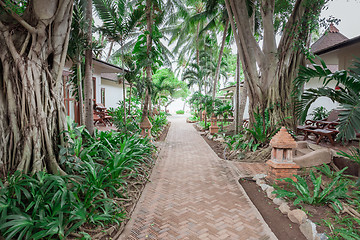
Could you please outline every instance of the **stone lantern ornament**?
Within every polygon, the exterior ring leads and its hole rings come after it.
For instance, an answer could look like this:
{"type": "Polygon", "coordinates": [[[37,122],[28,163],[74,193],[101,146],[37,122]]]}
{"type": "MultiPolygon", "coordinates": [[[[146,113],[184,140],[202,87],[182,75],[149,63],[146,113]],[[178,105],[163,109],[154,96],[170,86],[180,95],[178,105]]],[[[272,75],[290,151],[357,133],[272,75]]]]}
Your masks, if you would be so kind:
{"type": "Polygon", "coordinates": [[[151,138],[151,131],[152,125],[147,116],[145,116],[140,124],[141,132],[141,136],[149,136],[147,137],[151,138]]]}
{"type": "Polygon", "coordinates": [[[217,124],[217,119],[215,115],[213,114],[212,113],[211,121],[211,125],[209,129],[210,130],[210,134],[213,134],[218,133],[219,128],[217,124]]]}
{"type": "Polygon", "coordinates": [[[269,165],[267,178],[271,181],[275,181],[277,184],[282,182],[276,179],[283,178],[290,178],[296,181],[296,177],[292,176],[297,174],[297,170],[300,168],[297,164],[293,162],[293,149],[297,147],[297,143],[293,138],[287,131],[285,127],[282,127],[278,133],[274,136],[270,142],[271,148],[272,146],[271,159],[267,161],[268,167],[269,165]]]}

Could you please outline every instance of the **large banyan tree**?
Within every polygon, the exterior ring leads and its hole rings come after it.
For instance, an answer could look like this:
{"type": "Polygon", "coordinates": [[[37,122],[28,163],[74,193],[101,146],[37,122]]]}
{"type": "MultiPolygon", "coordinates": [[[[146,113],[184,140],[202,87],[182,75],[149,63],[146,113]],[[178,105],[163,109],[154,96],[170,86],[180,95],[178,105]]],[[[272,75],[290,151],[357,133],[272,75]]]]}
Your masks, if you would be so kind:
{"type": "Polygon", "coordinates": [[[250,103],[249,109],[259,109],[259,113],[264,113],[267,108],[271,110],[270,116],[272,123],[276,123],[281,122],[289,126],[294,126],[296,119],[288,117],[294,116],[294,100],[291,95],[292,89],[292,82],[296,76],[299,65],[304,62],[304,50],[308,46],[310,33],[317,25],[319,16],[321,9],[329,0],[225,0],[226,5],[230,18],[236,41],[247,83],[250,103]],[[275,41],[278,33],[281,37],[278,43],[275,41]]]}
{"type": "Polygon", "coordinates": [[[71,23],[73,2],[69,0],[31,0],[27,1],[21,0],[0,0],[0,142],[0,164],[7,173],[16,170],[20,170],[27,173],[45,170],[54,173],[63,173],[58,164],[58,146],[63,141],[61,135],[64,129],[65,115],[65,109],[63,104],[62,89],[63,85],[62,74],[66,56],[71,23]]]}

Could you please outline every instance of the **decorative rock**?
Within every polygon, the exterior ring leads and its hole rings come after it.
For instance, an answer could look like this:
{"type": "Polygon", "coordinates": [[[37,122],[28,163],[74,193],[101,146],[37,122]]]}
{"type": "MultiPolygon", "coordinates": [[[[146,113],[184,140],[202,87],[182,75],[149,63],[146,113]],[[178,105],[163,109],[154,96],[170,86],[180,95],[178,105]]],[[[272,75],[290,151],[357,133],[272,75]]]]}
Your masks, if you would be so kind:
{"type": "Polygon", "coordinates": [[[315,237],[315,240],[326,240],[329,238],[325,235],[327,234],[321,233],[317,233],[315,237]]]}
{"type": "Polygon", "coordinates": [[[306,167],[319,166],[325,163],[327,164],[331,162],[332,158],[332,156],[330,150],[326,148],[322,148],[324,149],[319,149],[302,156],[294,158],[294,162],[301,167],[306,167]]]}
{"type": "Polygon", "coordinates": [[[307,216],[305,212],[299,209],[297,209],[290,211],[288,214],[288,218],[294,223],[301,224],[305,222],[307,218],[307,216]]]}
{"type": "Polygon", "coordinates": [[[311,240],[315,240],[316,238],[317,233],[316,226],[311,220],[307,219],[305,222],[300,225],[300,230],[306,238],[306,239],[311,240]]]}
{"type": "Polygon", "coordinates": [[[284,204],[282,203],[286,203],[283,199],[279,198],[274,198],[273,200],[274,204],[279,205],[284,204]]]}
{"type": "Polygon", "coordinates": [[[273,187],[269,186],[266,190],[267,196],[268,198],[272,199],[272,200],[276,198],[276,194],[271,193],[275,190],[273,187]]]}
{"type": "Polygon", "coordinates": [[[269,187],[271,187],[269,185],[265,184],[260,184],[261,189],[264,191],[269,187]]]}
{"type": "Polygon", "coordinates": [[[290,208],[287,203],[282,203],[279,208],[280,212],[283,214],[288,214],[290,210],[290,208]]]}
{"type": "Polygon", "coordinates": [[[261,184],[265,184],[266,182],[265,181],[261,179],[257,179],[256,182],[256,183],[259,187],[261,184]]]}
{"type": "Polygon", "coordinates": [[[257,174],[253,176],[253,180],[256,180],[265,178],[267,175],[265,174],[257,174]]]}

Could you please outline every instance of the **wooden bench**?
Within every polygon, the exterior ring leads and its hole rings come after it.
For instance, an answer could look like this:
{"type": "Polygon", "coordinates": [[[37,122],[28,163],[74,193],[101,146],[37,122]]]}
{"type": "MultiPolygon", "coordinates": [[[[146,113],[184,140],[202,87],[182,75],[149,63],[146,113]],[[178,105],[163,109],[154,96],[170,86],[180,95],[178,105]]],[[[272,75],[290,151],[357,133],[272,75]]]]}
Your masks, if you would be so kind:
{"type": "Polygon", "coordinates": [[[102,125],[103,123],[105,127],[106,125],[106,124],[104,120],[103,121],[103,117],[102,119],[98,114],[94,112],[93,114],[94,124],[94,125],[98,122],[102,123],[102,125]]]}
{"type": "Polygon", "coordinates": [[[335,129],[332,129],[329,128],[325,129],[305,129],[304,132],[305,132],[304,139],[302,140],[306,140],[311,133],[315,135],[317,138],[316,144],[319,144],[321,140],[325,137],[328,139],[333,146],[335,145],[335,141],[334,140],[339,131],[335,129]]]}
{"type": "Polygon", "coordinates": [[[316,129],[319,127],[316,124],[316,122],[312,120],[306,120],[305,123],[305,125],[303,125],[297,126],[296,133],[297,134],[301,133],[299,132],[304,132],[305,134],[305,130],[310,129],[316,129]]]}

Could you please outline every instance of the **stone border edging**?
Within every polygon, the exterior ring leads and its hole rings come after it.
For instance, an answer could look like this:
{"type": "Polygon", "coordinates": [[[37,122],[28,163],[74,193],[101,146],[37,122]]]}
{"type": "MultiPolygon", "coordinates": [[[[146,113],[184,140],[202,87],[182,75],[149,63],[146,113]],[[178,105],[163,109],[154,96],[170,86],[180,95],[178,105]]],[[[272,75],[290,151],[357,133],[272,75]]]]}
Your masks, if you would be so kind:
{"type": "Polygon", "coordinates": [[[279,206],[279,209],[282,214],[286,214],[290,221],[299,225],[300,230],[307,240],[326,240],[329,238],[323,233],[318,233],[316,228],[316,224],[309,220],[306,213],[300,209],[295,209],[291,210],[289,205],[284,199],[280,198],[276,198],[276,195],[272,193],[275,189],[271,186],[265,183],[265,180],[262,180],[267,176],[264,174],[257,174],[251,179],[255,180],[257,185],[260,186],[263,191],[266,192],[267,197],[272,200],[275,204],[279,206]]]}

